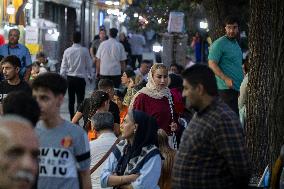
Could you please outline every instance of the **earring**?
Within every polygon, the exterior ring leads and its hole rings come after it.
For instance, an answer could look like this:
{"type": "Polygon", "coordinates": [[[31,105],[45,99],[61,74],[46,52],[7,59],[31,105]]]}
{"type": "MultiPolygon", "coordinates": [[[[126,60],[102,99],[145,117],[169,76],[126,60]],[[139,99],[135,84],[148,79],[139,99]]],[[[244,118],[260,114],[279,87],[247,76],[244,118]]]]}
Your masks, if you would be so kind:
{"type": "Polygon", "coordinates": [[[134,129],[133,133],[135,134],[136,133],[136,129],[134,129]]]}

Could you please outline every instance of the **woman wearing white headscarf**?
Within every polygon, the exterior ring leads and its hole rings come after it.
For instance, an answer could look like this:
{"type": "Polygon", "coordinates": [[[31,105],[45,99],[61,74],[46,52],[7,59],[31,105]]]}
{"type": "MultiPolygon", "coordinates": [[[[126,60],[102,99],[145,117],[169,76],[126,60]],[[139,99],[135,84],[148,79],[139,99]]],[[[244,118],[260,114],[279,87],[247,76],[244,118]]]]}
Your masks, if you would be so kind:
{"type": "Polygon", "coordinates": [[[143,88],[134,96],[130,105],[130,108],[136,109],[144,112],[151,116],[155,117],[157,121],[159,127],[165,131],[170,138],[170,144],[172,148],[177,148],[177,140],[181,134],[181,131],[177,123],[177,117],[175,111],[173,100],[173,97],[168,87],[168,69],[164,64],[156,63],[152,67],[148,75],[148,81],[147,86],[143,88]]]}

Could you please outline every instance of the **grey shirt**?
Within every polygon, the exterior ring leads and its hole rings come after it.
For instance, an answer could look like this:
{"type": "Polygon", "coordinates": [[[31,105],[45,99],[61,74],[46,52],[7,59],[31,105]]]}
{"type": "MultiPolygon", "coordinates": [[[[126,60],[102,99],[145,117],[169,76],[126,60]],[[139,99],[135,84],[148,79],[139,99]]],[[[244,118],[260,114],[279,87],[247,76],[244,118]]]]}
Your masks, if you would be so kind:
{"type": "Polygon", "coordinates": [[[39,138],[40,144],[40,154],[39,169],[38,188],[43,189],[79,189],[79,184],[78,175],[77,171],[81,171],[86,170],[90,168],[90,152],[89,143],[85,131],[81,128],[65,120],[63,123],[52,129],[46,128],[43,121],[40,121],[36,127],[36,132],[39,138]]]}

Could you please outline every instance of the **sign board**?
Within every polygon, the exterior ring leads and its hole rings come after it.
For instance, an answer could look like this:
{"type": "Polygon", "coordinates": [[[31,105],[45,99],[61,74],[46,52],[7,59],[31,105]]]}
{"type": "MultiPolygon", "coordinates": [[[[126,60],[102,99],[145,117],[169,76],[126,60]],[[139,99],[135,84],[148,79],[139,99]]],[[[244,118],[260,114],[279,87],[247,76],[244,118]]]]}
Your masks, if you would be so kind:
{"type": "Polygon", "coordinates": [[[46,2],[51,2],[64,5],[68,7],[76,8],[80,8],[81,4],[82,4],[82,0],[42,0],[46,2]]]}
{"type": "Polygon", "coordinates": [[[183,32],[184,24],[184,13],[180,12],[170,12],[169,20],[168,24],[168,28],[167,28],[169,33],[181,33],[183,32]]]}
{"type": "Polygon", "coordinates": [[[25,31],[26,29],[25,34],[25,43],[28,44],[36,44],[38,43],[39,29],[36,27],[26,26],[25,31]]]}

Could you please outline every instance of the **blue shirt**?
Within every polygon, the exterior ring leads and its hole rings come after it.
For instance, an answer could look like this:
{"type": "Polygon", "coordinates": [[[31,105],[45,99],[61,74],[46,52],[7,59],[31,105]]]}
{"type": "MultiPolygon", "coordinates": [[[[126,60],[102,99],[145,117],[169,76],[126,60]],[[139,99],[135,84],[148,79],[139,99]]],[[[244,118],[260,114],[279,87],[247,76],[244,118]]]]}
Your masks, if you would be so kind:
{"type": "MultiPolygon", "coordinates": [[[[237,91],[241,90],[240,89],[240,86],[244,76],[243,77],[242,62],[242,53],[241,49],[236,40],[232,40],[228,39],[225,35],[216,40],[210,47],[208,59],[213,61],[217,63],[219,67],[226,76],[230,77],[233,81],[233,89],[237,91]]],[[[228,88],[225,83],[226,82],[219,77],[217,75],[216,77],[218,89],[222,90],[224,89],[228,89],[228,88]]]]}
{"type": "Polygon", "coordinates": [[[25,73],[26,69],[26,68],[30,67],[32,63],[31,58],[30,52],[29,51],[25,46],[21,44],[17,44],[14,48],[9,47],[8,44],[6,44],[1,47],[0,48],[0,55],[4,57],[6,57],[10,55],[14,55],[18,57],[19,58],[21,62],[20,75],[21,76],[23,77],[25,73]]]}
{"type": "MultiPolygon", "coordinates": [[[[158,183],[161,172],[161,164],[162,166],[161,158],[159,154],[157,154],[150,158],[143,166],[140,170],[139,172],[140,176],[133,182],[131,184],[134,189],[159,189],[158,183]]],[[[101,187],[103,188],[107,187],[108,179],[110,175],[112,175],[115,170],[116,167],[118,162],[113,153],[112,152],[106,161],[105,160],[105,165],[102,170],[101,173],[101,187]]]]}

